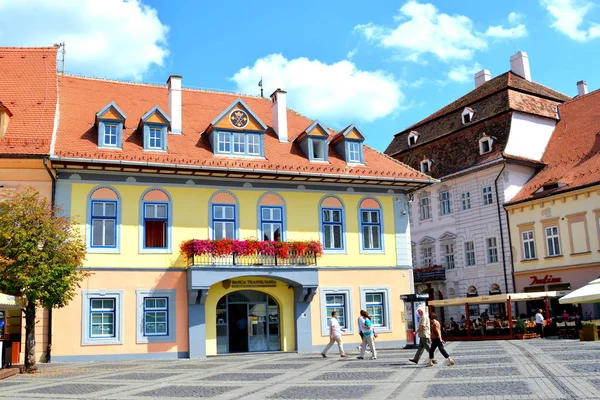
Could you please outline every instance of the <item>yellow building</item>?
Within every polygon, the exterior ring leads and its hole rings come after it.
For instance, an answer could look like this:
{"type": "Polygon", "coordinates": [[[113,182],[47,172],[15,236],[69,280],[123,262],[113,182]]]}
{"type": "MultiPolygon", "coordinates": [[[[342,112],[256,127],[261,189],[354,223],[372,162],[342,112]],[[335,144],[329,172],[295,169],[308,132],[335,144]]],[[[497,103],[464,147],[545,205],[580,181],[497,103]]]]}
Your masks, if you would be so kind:
{"type": "MultiPolygon", "coordinates": [[[[600,130],[600,90],[588,94],[584,93],[558,107],[560,118],[542,160],[546,165],[505,208],[508,212],[514,264],[514,272],[517,291],[524,292],[563,290],[575,290],[600,277],[600,155],[597,134],[600,130]]],[[[600,304],[581,305],[581,308],[558,304],[558,298],[551,301],[552,316],[559,316],[565,311],[571,314],[577,313],[584,318],[600,318],[600,304]]],[[[541,305],[531,301],[526,308],[522,306],[520,311],[530,314],[541,305]]]]}
{"type": "Polygon", "coordinates": [[[356,321],[360,308],[373,314],[380,347],[404,345],[406,338],[400,294],[410,293],[413,286],[408,218],[408,193],[431,183],[432,179],[364,145],[362,131],[353,124],[338,132],[287,109],[285,91],[275,90],[270,99],[206,91],[182,89],[180,76],[170,76],[167,86],[135,84],[62,75],[59,80],[60,116],[52,162],[58,176],[56,200],[86,233],[88,253],[84,266],[93,274],[83,282],[79,296],[67,307],[54,312],[53,349],[54,360],[196,357],[244,351],[289,351],[310,352],[320,350],[329,340],[327,325],[331,311],[338,310],[348,343],[359,343],[356,321]]]}

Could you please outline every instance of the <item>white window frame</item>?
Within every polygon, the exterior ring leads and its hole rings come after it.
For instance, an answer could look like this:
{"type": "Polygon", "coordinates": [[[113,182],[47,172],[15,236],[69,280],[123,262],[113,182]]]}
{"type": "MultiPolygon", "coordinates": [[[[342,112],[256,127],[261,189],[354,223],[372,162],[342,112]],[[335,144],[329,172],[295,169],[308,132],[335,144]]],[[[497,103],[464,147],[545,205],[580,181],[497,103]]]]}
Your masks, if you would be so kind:
{"type": "Polygon", "coordinates": [[[471,209],[471,203],[470,192],[463,192],[461,196],[462,202],[462,209],[463,211],[471,209]]]}
{"type": "Polygon", "coordinates": [[[233,134],[232,132],[232,154],[240,155],[241,154],[246,154],[246,145],[245,141],[247,136],[243,133],[238,132],[234,132],[233,134]],[[236,151],[236,146],[241,147],[241,150],[236,151]]]}
{"type": "Polygon", "coordinates": [[[148,144],[147,148],[153,150],[163,150],[164,146],[163,145],[164,136],[163,138],[163,130],[165,130],[161,127],[151,126],[149,127],[148,128],[148,144]],[[153,139],[155,143],[154,147],[151,144],[153,139]],[[153,135],[153,133],[156,134],[158,131],[158,135],[153,135]],[[157,147],[156,143],[160,144],[157,147]]]}
{"type": "Polygon", "coordinates": [[[413,131],[411,131],[408,136],[408,139],[407,137],[409,147],[416,145],[419,137],[419,135],[417,132],[413,131]],[[411,140],[414,139],[414,140],[412,143],[411,140]]]}
{"type": "Polygon", "coordinates": [[[562,255],[562,250],[560,240],[560,233],[558,225],[544,227],[545,237],[546,242],[547,256],[550,257],[558,256],[562,255]],[[550,234],[548,233],[550,229],[550,234]],[[550,250],[552,246],[552,251],[550,250]],[[555,248],[558,247],[558,250],[555,248]]]}
{"type": "Polygon", "coordinates": [[[427,173],[431,172],[431,166],[432,162],[428,159],[425,159],[420,162],[420,171],[423,173],[427,173]]]}
{"type": "Polygon", "coordinates": [[[461,116],[462,121],[463,125],[465,125],[471,123],[472,123],[474,112],[473,110],[469,108],[465,108],[462,113],[461,116]],[[469,116],[469,120],[467,121],[465,117],[468,115],[469,116]]]}
{"type": "Polygon", "coordinates": [[[352,300],[353,298],[352,287],[332,287],[330,288],[321,288],[320,291],[321,325],[321,332],[322,336],[329,337],[330,331],[327,325],[329,315],[327,312],[326,295],[337,295],[341,294],[345,296],[346,324],[345,332],[342,332],[342,335],[350,335],[354,334],[354,323],[355,317],[354,317],[352,300]]]}
{"type": "Polygon", "coordinates": [[[491,152],[493,148],[493,139],[490,137],[485,136],[479,140],[479,143],[480,155],[486,154],[491,152]],[[484,143],[487,143],[487,148],[488,146],[487,152],[484,148],[484,143]]]}
{"type": "Polygon", "coordinates": [[[360,149],[361,143],[359,142],[349,141],[348,144],[348,162],[351,163],[361,163],[361,153],[360,149]]]}
{"type": "Polygon", "coordinates": [[[104,123],[104,130],[102,142],[102,147],[119,148],[119,127],[117,123],[104,123]],[[107,140],[108,137],[114,138],[115,143],[108,143],[107,140]]]}
{"type": "Polygon", "coordinates": [[[523,260],[533,260],[537,258],[537,252],[535,244],[535,236],[533,230],[529,230],[521,232],[521,236],[523,253],[523,260]]]}
{"type": "Polygon", "coordinates": [[[451,206],[450,197],[450,193],[449,191],[445,191],[440,193],[440,211],[441,215],[448,215],[452,213],[451,206]]]}
{"type": "Polygon", "coordinates": [[[217,148],[219,153],[231,153],[232,151],[231,137],[231,133],[229,132],[218,132],[217,135],[217,148]]]}
{"type": "Polygon", "coordinates": [[[125,322],[124,317],[124,303],[123,305],[124,290],[88,290],[82,289],[82,296],[81,341],[81,346],[100,345],[108,345],[123,344],[123,334],[125,322]],[[110,337],[91,337],[91,299],[114,299],[114,336],[110,337]]]}
{"type": "Polygon", "coordinates": [[[489,205],[494,203],[492,188],[491,186],[487,186],[482,188],[483,202],[484,205],[489,205]]]}
{"type": "Polygon", "coordinates": [[[475,248],[474,241],[466,241],[465,243],[464,241],[465,261],[465,266],[475,266],[476,264],[476,253],[475,248]],[[472,260],[472,265],[470,262],[471,258],[472,260]],[[469,256],[472,255],[472,257],[469,256]]]}
{"type": "Polygon", "coordinates": [[[430,197],[426,196],[419,199],[420,220],[428,220],[432,218],[431,213],[431,204],[430,197]],[[422,202],[426,200],[426,205],[422,202]]]}
{"type": "Polygon", "coordinates": [[[422,260],[422,265],[423,267],[427,267],[435,265],[435,256],[434,245],[433,244],[429,245],[422,246],[421,250],[422,260]],[[427,260],[430,260],[428,264],[427,260]]]}
{"type": "Polygon", "coordinates": [[[367,310],[366,295],[375,293],[383,295],[383,312],[384,324],[379,326],[374,324],[375,330],[378,333],[383,332],[392,332],[392,314],[390,311],[391,307],[390,298],[391,288],[388,286],[364,287],[360,286],[361,309],[367,310]]]}
{"type": "Polygon", "coordinates": [[[497,238],[495,237],[490,237],[486,238],[486,247],[487,261],[489,264],[498,263],[499,261],[498,249],[497,238]],[[493,241],[493,247],[491,244],[492,239],[493,241]]]}
{"type": "Polygon", "coordinates": [[[252,155],[261,155],[261,149],[260,136],[257,134],[247,134],[247,141],[248,139],[247,148],[247,154],[252,155]],[[250,150],[256,147],[256,151],[252,151],[250,150]]]}
{"type": "Polygon", "coordinates": [[[136,343],[140,344],[151,343],[176,342],[176,290],[174,289],[167,290],[149,289],[138,289],[136,292],[137,311],[136,316],[136,343]],[[168,335],[144,335],[144,299],[149,297],[156,298],[166,298],[168,303],[167,308],[167,317],[168,335]]]}
{"type": "Polygon", "coordinates": [[[456,267],[455,252],[455,244],[453,243],[448,243],[443,245],[444,253],[444,265],[445,269],[453,269],[456,267]]]}

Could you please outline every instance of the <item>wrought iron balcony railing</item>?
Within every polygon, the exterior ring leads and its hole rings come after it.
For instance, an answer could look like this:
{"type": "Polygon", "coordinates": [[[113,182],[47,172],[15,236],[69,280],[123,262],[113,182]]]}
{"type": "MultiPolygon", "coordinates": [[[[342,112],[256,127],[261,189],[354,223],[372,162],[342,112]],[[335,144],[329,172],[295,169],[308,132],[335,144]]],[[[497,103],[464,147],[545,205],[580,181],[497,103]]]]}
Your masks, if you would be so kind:
{"type": "Polygon", "coordinates": [[[313,253],[307,253],[300,255],[290,252],[289,257],[284,258],[274,255],[264,255],[256,254],[254,255],[240,256],[234,253],[226,256],[214,256],[209,254],[201,255],[193,255],[188,258],[188,266],[261,266],[282,267],[305,266],[316,266],[317,262],[317,256],[313,253]]]}
{"type": "Polygon", "coordinates": [[[420,270],[418,269],[414,270],[414,282],[424,282],[433,281],[446,280],[446,276],[444,267],[439,269],[429,270],[420,270]]]}

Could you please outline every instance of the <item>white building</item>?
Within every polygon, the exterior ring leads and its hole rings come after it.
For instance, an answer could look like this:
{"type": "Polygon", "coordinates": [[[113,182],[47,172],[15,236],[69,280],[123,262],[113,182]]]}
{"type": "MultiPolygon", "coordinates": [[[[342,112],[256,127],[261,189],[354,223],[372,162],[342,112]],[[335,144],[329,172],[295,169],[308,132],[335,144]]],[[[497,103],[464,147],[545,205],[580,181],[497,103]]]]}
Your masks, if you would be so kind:
{"type": "MultiPolygon", "coordinates": [[[[511,200],[523,186],[543,165],[540,161],[558,118],[555,106],[566,101],[569,97],[532,81],[527,54],[519,52],[510,58],[510,71],[491,79],[489,71],[483,70],[475,75],[475,89],[421,121],[396,135],[386,150],[387,154],[440,180],[440,183],[417,192],[414,196],[410,209],[415,292],[428,292],[431,299],[441,299],[514,292],[511,262],[511,247],[506,214],[502,204],[511,200]]],[[[472,319],[488,308],[490,315],[505,313],[504,304],[487,305],[473,305],[469,311],[472,319]]],[[[462,307],[455,307],[437,311],[442,319],[457,318],[466,313],[462,307]]]]}

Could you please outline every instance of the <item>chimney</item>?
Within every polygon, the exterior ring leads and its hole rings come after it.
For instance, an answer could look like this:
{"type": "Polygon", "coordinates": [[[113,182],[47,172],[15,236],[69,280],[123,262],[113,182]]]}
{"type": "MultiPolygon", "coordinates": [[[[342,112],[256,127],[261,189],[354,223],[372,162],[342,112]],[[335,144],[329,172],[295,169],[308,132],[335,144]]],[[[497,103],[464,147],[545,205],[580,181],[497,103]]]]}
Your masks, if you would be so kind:
{"type": "Polygon", "coordinates": [[[288,140],[287,110],[286,101],[286,94],[287,92],[280,89],[276,89],[271,95],[272,103],[272,124],[273,128],[277,134],[280,142],[287,142],[288,140]]]}
{"type": "Polygon", "coordinates": [[[485,69],[483,69],[475,74],[474,78],[475,80],[475,86],[476,88],[480,86],[491,79],[491,74],[489,70],[485,69]]]}
{"type": "Polygon", "coordinates": [[[520,51],[515,54],[516,55],[511,56],[510,61],[510,67],[512,72],[529,81],[531,81],[531,74],[528,56],[526,52],[520,51]]]}
{"type": "Polygon", "coordinates": [[[168,112],[171,119],[171,134],[182,134],[182,86],[181,84],[182,76],[176,75],[171,75],[167,81],[168,87],[168,112]]]}
{"type": "Polygon", "coordinates": [[[582,96],[587,94],[588,93],[587,82],[582,80],[577,82],[577,86],[578,96],[582,96]]]}

